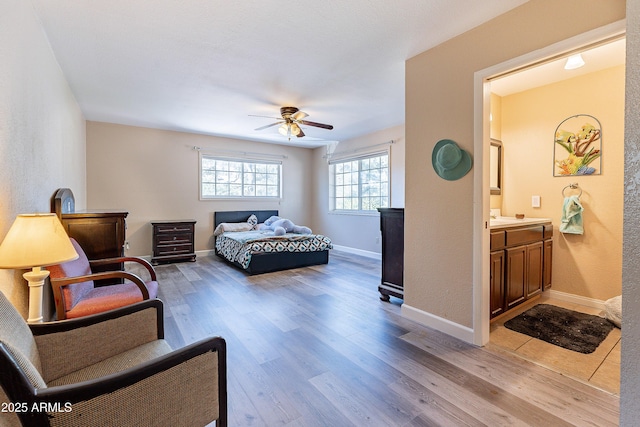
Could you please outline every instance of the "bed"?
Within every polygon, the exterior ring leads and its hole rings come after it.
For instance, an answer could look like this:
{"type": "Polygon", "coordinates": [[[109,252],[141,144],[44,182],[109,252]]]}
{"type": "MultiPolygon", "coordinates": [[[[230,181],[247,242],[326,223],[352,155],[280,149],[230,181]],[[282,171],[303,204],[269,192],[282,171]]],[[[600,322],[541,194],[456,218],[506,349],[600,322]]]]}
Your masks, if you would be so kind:
{"type": "Polygon", "coordinates": [[[288,233],[283,236],[274,236],[273,232],[264,230],[258,231],[242,228],[252,214],[256,216],[258,223],[262,223],[271,216],[278,215],[278,210],[257,210],[255,211],[220,211],[214,213],[214,234],[220,224],[237,224],[239,231],[225,231],[215,237],[215,254],[230,263],[252,275],[314,265],[327,264],[329,259],[329,251],[332,247],[331,241],[328,237],[321,235],[301,235],[288,233]]]}

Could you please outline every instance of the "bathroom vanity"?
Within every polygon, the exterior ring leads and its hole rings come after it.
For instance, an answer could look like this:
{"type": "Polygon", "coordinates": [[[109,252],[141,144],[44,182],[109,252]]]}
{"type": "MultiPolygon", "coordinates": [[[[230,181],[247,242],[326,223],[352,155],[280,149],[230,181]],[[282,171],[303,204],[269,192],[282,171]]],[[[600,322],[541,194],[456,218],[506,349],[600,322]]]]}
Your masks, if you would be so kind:
{"type": "Polygon", "coordinates": [[[524,302],[540,294],[551,286],[553,226],[549,218],[533,218],[519,219],[508,217],[499,217],[491,220],[490,237],[490,306],[491,319],[501,315],[524,302]]]}

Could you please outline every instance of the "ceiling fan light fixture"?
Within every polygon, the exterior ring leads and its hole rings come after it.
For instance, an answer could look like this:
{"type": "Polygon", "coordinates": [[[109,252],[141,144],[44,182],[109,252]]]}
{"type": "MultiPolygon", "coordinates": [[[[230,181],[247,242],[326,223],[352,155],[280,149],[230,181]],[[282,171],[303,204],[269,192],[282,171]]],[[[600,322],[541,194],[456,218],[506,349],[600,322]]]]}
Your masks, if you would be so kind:
{"type": "Polygon", "coordinates": [[[579,68],[585,65],[585,63],[581,55],[582,54],[576,54],[568,57],[564,67],[565,70],[571,70],[579,68]]]}
{"type": "MultiPolygon", "coordinates": [[[[301,125],[315,127],[330,130],[334,129],[332,125],[304,120],[309,115],[306,113],[301,111],[296,107],[281,107],[280,111],[282,118],[275,122],[255,129],[256,131],[266,129],[274,126],[278,126],[278,132],[290,140],[292,136],[302,138],[307,136],[301,127],[301,125]]],[[[260,117],[268,117],[266,116],[257,116],[260,117]]]]}

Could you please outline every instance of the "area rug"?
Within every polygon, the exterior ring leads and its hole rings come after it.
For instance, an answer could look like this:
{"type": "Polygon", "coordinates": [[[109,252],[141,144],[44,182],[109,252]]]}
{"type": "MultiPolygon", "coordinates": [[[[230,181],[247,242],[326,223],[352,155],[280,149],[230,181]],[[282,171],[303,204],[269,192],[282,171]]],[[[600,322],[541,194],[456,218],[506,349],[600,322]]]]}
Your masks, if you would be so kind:
{"type": "Polygon", "coordinates": [[[507,328],[567,349],[586,354],[592,353],[607,336],[615,326],[604,318],[546,304],[539,304],[524,312],[503,324],[507,328]]]}

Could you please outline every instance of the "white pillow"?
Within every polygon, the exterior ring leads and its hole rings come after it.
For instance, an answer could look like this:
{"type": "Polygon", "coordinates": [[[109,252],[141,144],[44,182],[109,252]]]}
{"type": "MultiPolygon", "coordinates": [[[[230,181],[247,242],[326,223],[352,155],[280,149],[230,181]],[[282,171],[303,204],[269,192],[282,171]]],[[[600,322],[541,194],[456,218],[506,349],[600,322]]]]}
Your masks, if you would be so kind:
{"type": "Polygon", "coordinates": [[[247,220],[247,222],[253,226],[253,228],[256,228],[257,223],[258,225],[258,220],[255,214],[252,214],[247,220]]]}
{"type": "Polygon", "coordinates": [[[254,226],[247,222],[241,222],[239,223],[220,223],[214,231],[214,236],[217,236],[225,232],[233,232],[248,231],[252,230],[254,226]]]}

